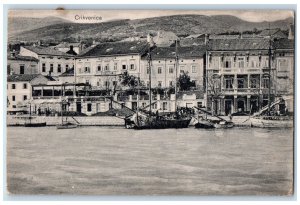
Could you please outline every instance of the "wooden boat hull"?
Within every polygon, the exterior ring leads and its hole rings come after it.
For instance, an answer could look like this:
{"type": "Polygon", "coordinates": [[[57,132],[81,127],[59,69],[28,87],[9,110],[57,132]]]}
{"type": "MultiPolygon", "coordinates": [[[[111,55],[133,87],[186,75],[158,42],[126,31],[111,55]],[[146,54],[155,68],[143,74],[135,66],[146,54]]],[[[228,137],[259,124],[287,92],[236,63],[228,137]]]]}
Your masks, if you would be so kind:
{"type": "Polygon", "coordinates": [[[140,123],[136,123],[128,119],[125,119],[125,127],[129,129],[165,129],[174,128],[178,129],[182,128],[186,128],[189,126],[191,119],[192,118],[187,118],[183,119],[153,119],[146,121],[148,122],[140,123]]]}
{"type": "Polygon", "coordinates": [[[266,117],[262,117],[256,118],[258,117],[253,117],[249,119],[251,120],[251,125],[252,127],[269,128],[293,128],[293,119],[285,118],[281,118],[281,117],[270,119],[272,118],[266,117]]]}
{"type": "Polygon", "coordinates": [[[214,127],[218,129],[225,129],[234,127],[234,123],[230,122],[226,122],[225,124],[217,123],[214,124],[214,127]]]}
{"type": "Polygon", "coordinates": [[[59,129],[72,129],[77,128],[77,125],[75,124],[71,125],[57,125],[56,128],[59,129]]]}
{"type": "Polygon", "coordinates": [[[199,122],[195,124],[195,128],[208,129],[216,128],[214,126],[214,123],[208,122],[199,122]]]}
{"type": "Polygon", "coordinates": [[[42,127],[46,126],[46,122],[42,122],[40,123],[25,123],[24,126],[27,127],[42,127]]]}

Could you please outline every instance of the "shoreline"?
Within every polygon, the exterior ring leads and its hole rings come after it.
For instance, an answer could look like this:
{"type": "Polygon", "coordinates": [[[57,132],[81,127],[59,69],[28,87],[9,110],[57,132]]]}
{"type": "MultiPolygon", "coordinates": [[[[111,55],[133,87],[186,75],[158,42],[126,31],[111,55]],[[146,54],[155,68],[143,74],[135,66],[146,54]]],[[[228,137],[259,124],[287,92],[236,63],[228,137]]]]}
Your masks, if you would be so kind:
{"type": "MultiPolygon", "coordinates": [[[[124,126],[124,120],[119,117],[111,116],[75,116],[73,120],[72,117],[68,117],[70,123],[71,122],[75,122],[73,123],[79,122],[77,126],[101,126],[120,127],[124,126]]],[[[62,120],[60,116],[34,116],[34,121],[39,122],[46,122],[47,126],[55,126],[61,123],[61,119],[62,120]]],[[[28,119],[25,118],[21,116],[17,116],[7,115],[6,122],[7,127],[11,127],[22,126],[27,122],[28,124],[28,119]]],[[[236,127],[251,127],[251,123],[249,119],[249,116],[235,116],[232,120],[236,127]]],[[[195,120],[191,120],[190,128],[194,126],[195,120]]],[[[224,120],[229,120],[229,117],[226,116],[222,118],[226,119],[224,120]]],[[[211,118],[214,119],[214,117],[211,118]]]]}

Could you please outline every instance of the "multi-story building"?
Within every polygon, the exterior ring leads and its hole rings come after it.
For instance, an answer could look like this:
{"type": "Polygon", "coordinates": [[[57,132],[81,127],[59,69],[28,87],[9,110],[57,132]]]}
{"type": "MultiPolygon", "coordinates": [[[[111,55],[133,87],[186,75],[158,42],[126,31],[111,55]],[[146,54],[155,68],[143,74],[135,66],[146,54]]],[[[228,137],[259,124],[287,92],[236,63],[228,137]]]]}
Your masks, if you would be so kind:
{"type": "MultiPolygon", "coordinates": [[[[287,56],[281,54],[281,40],[271,41],[271,71],[269,68],[269,55],[270,39],[216,39],[209,41],[206,59],[207,63],[206,75],[207,97],[208,107],[217,114],[223,114],[227,115],[236,112],[255,112],[268,104],[269,97],[269,87],[270,85],[270,100],[273,101],[277,98],[280,97],[277,92],[277,86],[278,75],[282,75],[282,73],[289,74],[289,77],[293,76],[293,48],[289,47],[287,56]],[[286,69],[281,73],[280,69],[286,69]],[[284,66],[278,65],[282,62],[284,66]],[[270,71],[270,82],[269,81],[269,71],[270,71]]],[[[281,80],[280,85],[291,85],[291,81],[281,80]]],[[[282,40],[287,42],[287,39],[282,40]]]]}
{"type": "Polygon", "coordinates": [[[119,81],[119,76],[125,72],[131,75],[139,76],[141,64],[141,57],[145,52],[148,48],[147,42],[134,41],[132,42],[121,42],[107,43],[99,44],[87,50],[81,54],[76,57],[75,68],[75,77],[76,83],[86,83],[91,85],[93,90],[113,89],[119,81]]]}
{"type": "MultiPolygon", "coordinates": [[[[176,81],[180,75],[184,73],[188,74],[191,80],[194,84],[194,88],[198,90],[203,90],[203,76],[204,72],[203,68],[204,64],[205,46],[194,46],[192,47],[178,47],[177,50],[178,61],[176,61],[176,47],[158,47],[154,48],[151,52],[151,87],[158,87],[163,88],[174,87],[176,81]]],[[[148,87],[150,82],[149,73],[149,58],[146,53],[142,58],[140,77],[144,84],[148,87]]]]}
{"type": "Polygon", "coordinates": [[[37,69],[39,74],[46,75],[50,75],[54,77],[56,77],[60,75],[64,72],[70,69],[74,66],[74,56],[48,47],[30,46],[20,47],[20,51],[19,55],[22,56],[34,57],[34,58],[38,59],[38,67],[37,69]]]}
{"type": "Polygon", "coordinates": [[[7,105],[8,111],[13,112],[24,110],[27,110],[26,106],[24,103],[27,101],[31,100],[32,94],[32,87],[33,85],[42,84],[46,84],[49,80],[49,79],[39,74],[24,74],[20,75],[9,75],[7,78],[7,105]]]}
{"type": "Polygon", "coordinates": [[[9,56],[7,60],[7,75],[20,74],[38,74],[38,59],[34,57],[29,56],[11,55],[13,56],[9,56]]]}

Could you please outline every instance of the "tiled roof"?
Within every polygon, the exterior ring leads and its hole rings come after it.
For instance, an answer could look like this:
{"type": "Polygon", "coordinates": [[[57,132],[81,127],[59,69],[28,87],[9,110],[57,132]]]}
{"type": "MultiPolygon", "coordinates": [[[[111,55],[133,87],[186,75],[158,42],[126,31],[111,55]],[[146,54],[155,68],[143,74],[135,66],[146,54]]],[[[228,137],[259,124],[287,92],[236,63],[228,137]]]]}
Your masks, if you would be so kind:
{"type": "Polygon", "coordinates": [[[31,46],[24,46],[24,48],[25,48],[36,53],[40,55],[46,55],[63,56],[70,56],[70,57],[74,55],[67,54],[58,50],[48,47],[41,47],[35,46],[37,47],[31,46]]]}
{"type": "MultiPolygon", "coordinates": [[[[177,54],[179,58],[199,57],[202,57],[205,53],[205,46],[194,46],[190,47],[178,47],[177,49],[178,53],[177,54]]],[[[158,59],[171,58],[175,58],[176,52],[176,48],[174,47],[156,47],[151,51],[151,55],[152,59],[158,59]]],[[[143,59],[147,59],[147,55],[143,55],[142,57],[143,59]]]]}
{"type": "Polygon", "coordinates": [[[275,41],[274,42],[273,44],[276,49],[294,49],[295,45],[295,44],[294,40],[288,39],[279,39],[275,41]]]}
{"type": "Polygon", "coordinates": [[[258,34],[262,36],[267,36],[277,34],[275,33],[282,31],[279,29],[266,29],[262,31],[258,34]]]}
{"type": "Polygon", "coordinates": [[[60,77],[73,76],[74,76],[74,68],[71,68],[69,69],[65,72],[60,75],[60,77]]]}
{"type": "Polygon", "coordinates": [[[17,55],[13,57],[9,56],[8,59],[9,60],[13,60],[28,61],[34,61],[38,62],[38,59],[35,58],[30,56],[23,56],[17,55]]]}
{"type": "Polygon", "coordinates": [[[71,43],[63,42],[55,46],[57,48],[69,48],[71,46],[77,47],[81,45],[81,43],[79,42],[75,43],[71,43]]]}
{"type": "Polygon", "coordinates": [[[29,82],[35,78],[42,75],[38,74],[23,74],[21,75],[11,75],[7,76],[7,82],[29,82]]]}
{"type": "Polygon", "coordinates": [[[116,55],[135,54],[139,54],[145,51],[148,47],[148,46],[147,42],[137,41],[134,41],[130,42],[112,42],[102,43],[95,46],[96,47],[89,48],[81,52],[82,53],[76,56],[83,57],[93,57],[111,55],[116,55]]]}
{"type": "Polygon", "coordinates": [[[43,76],[46,78],[50,81],[56,81],[52,76],[46,75],[48,76],[43,76]]]}
{"type": "Polygon", "coordinates": [[[213,39],[208,42],[208,50],[224,51],[229,50],[227,51],[244,50],[265,50],[269,48],[269,39],[213,39]]]}

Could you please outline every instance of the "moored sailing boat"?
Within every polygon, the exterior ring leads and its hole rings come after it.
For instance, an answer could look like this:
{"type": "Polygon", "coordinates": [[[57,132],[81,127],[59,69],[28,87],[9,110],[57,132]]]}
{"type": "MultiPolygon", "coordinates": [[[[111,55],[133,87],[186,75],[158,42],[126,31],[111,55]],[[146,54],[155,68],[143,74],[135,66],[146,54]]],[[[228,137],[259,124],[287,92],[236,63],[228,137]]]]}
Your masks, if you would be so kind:
{"type": "Polygon", "coordinates": [[[284,103],[284,99],[283,98],[279,98],[279,99],[273,102],[271,102],[271,63],[272,53],[271,36],[270,38],[269,45],[269,49],[268,53],[269,57],[268,68],[268,105],[262,108],[259,112],[255,113],[250,117],[251,125],[251,126],[255,127],[268,128],[292,128],[293,126],[293,116],[289,116],[288,113],[284,112],[283,114],[272,111],[272,110],[275,106],[279,104],[284,103]]]}
{"type": "MultiPolygon", "coordinates": [[[[175,83],[175,105],[176,111],[171,116],[167,116],[163,115],[162,116],[158,115],[158,113],[154,115],[151,108],[152,104],[151,77],[151,54],[150,47],[149,45],[148,56],[149,78],[149,112],[138,111],[134,114],[131,116],[125,118],[125,127],[129,129],[156,129],[179,128],[187,128],[189,125],[192,118],[177,111],[177,97],[176,99],[177,91],[177,83],[175,83]]],[[[176,57],[175,62],[176,60],[175,68],[176,82],[177,80],[177,71],[178,57],[177,52],[177,40],[176,43],[176,57]]]]}
{"type": "Polygon", "coordinates": [[[62,100],[61,107],[61,124],[56,125],[56,128],[59,129],[70,129],[77,128],[78,125],[70,122],[67,120],[67,116],[65,120],[64,121],[63,112],[63,102],[62,100]]]}

